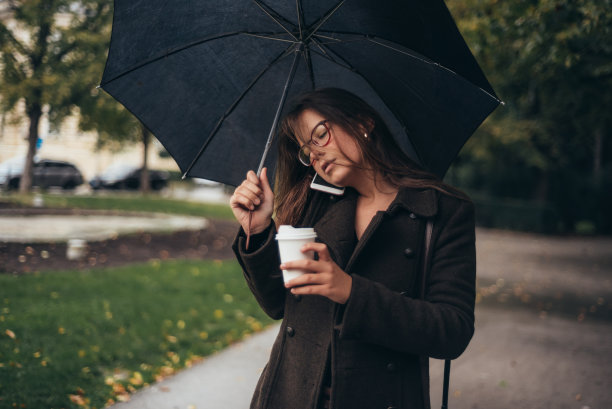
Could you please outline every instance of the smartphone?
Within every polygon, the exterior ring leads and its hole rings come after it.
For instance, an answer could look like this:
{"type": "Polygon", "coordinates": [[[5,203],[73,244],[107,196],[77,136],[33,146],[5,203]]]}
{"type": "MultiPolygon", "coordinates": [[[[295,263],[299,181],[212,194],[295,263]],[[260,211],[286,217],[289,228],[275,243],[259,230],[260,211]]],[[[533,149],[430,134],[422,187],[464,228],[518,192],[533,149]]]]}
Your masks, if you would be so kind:
{"type": "Polygon", "coordinates": [[[342,187],[336,186],[326,181],[316,173],[310,185],[311,189],[317,190],[335,195],[343,195],[346,188],[342,187]]]}

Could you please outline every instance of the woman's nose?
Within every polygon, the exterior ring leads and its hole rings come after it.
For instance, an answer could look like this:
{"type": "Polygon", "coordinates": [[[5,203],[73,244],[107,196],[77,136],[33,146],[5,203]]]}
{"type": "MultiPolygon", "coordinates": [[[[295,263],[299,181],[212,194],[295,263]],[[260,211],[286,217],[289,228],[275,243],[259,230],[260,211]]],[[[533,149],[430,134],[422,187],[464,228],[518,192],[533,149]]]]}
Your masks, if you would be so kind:
{"type": "Polygon", "coordinates": [[[315,146],[313,146],[311,150],[310,155],[311,161],[315,159],[318,159],[323,156],[324,152],[323,150],[315,146]]]}

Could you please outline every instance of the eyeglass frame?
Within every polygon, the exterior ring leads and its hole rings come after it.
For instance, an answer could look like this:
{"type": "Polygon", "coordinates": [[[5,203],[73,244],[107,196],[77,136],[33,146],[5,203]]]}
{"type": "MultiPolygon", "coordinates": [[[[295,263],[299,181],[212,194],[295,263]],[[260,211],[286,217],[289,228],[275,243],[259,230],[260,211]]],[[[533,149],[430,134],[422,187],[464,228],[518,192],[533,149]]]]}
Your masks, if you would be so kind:
{"type": "Polygon", "coordinates": [[[312,165],[311,154],[312,153],[311,144],[320,148],[327,146],[331,141],[332,138],[331,127],[329,124],[329,120],[325,119],[316,124],[311,133],[310,141],[301,146],[298,152],[298,159],[301,164],[308,167],[312,165]],[[314,138],[314,132],[322,125],[325,127],[328,137],[326,142],[322,144],[318,144],[314,138]],[[302,155],[309,158],[308,164],[301,160],[303,159],[302,155]],[[305,149],[310,151],[306,154],[305,149]]]}

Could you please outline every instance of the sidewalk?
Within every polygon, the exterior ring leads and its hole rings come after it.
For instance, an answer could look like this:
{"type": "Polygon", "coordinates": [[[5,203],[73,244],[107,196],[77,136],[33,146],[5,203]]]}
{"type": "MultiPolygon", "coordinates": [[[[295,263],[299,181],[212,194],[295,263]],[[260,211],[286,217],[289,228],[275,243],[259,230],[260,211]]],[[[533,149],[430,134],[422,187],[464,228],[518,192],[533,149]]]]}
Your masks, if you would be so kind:
{"type": "Polygon", "coordinates": [[[150,386],[132,395],[130,401],[113,405],[111,409],[193,409],[248,408],[250,400],[260,374],[268,359],[273,342],[278,330],[278,325],[274,325],[262,332],[252,336],[246,341],[234,345],[208,358],[204,361],[180,372],[176,375],[161,382],[150,386]]]}

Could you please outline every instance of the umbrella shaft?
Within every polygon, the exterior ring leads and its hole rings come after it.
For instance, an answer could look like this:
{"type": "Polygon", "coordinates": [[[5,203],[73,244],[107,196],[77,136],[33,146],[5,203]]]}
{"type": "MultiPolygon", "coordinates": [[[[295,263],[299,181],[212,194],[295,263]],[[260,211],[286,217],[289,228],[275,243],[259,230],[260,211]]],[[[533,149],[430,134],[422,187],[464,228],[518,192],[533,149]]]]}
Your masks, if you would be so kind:
{"type": "Polygon", "coordinates": [[[276,111],[274,119],[268,136],[263,154],[259,164],[257,172],[257,176],[260,176],[262,170],[272,142],[281,112],[285,102],[288,92],[289,88],[294,77],[300,52],[302,49],[301,43],[298,48],[295,50],[294,59],[292,63],[291,69],[286,81],[280,101],[276,111]]]}

